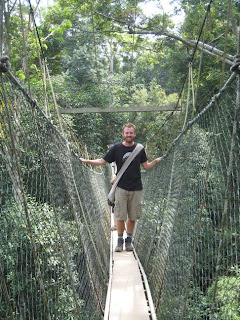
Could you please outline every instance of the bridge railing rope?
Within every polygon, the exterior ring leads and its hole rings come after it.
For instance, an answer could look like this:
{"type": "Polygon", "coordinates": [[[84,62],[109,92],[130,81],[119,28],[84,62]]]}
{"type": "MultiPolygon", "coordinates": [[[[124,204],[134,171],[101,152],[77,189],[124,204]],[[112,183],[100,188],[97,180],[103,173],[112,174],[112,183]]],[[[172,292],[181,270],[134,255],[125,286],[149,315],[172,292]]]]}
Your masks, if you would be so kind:
{"type": "Polygon", "coordinates": [[[36,103],[32,100],[10,72],[1,75],[0,134],[1,158],[0,162],[1,168],[0,179],[1,183],[0,200],[1,215],[0,224],[1,260],[0,319],[21,319],[72,319],[101,319],[104,311],[108,279],[109,257],[110,221],[109,208],[106,201],[109,185],[108,172],[97,173],[79,162],[78,157],[71,150],[68,142],[44,115],[36,103]]]}

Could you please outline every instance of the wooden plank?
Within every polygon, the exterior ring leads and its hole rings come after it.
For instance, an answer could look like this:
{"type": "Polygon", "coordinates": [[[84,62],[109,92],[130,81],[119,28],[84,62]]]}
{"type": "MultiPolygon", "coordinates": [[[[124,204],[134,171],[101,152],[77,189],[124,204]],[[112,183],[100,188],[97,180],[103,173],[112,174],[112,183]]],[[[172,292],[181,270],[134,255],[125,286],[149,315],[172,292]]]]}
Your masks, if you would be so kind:
{"type": "MultiPolygon", "coordinates": [[[[133,252],[128,252],[124,250],[123,252],[113,252],[113,267],[111,281],[111,287],[109,313],[104,319],[115,320],[131,320],[135,319],[140,320],[149,320],[149,306],[148,306],[142,281],[141,274],[138,266],[138,262],[134,256],[133,252]]],[[[112,247],[114,251],[114,249],[117,243],[117,231],[112,231],[113,239],[113,243],[112,247]]]]}
{"type": "Polygon", "coordinates": [[[151,106],[139,107],[118,107],[112,108],[114,107],[106,108],[91,108],[93,107],[85,108],[59,108],[59,112],[63,114],[68,114],[89,113],[112,113],[133,112],[155,112],[174,111],[178,111],[181,109],[175,109],[176,105],[170,105],[168,106],[163,106],[155,107],[151,106]]]}
{"type": "Polygon", "coordinates": [[[147,297],[148,305],[150,310],[151,320],[157,320],[157,318],[154,304],[153,302],[151,293],[150,288],[148,282],[148,280],[142,265],[139,259],[135,250],[134,248],[134,254],[136,259],[138,263],[138,267],[139,267],[144,284],[146,297],[147,297]]]}
{"type": "MultiPolygon", "coordinates": [[[[121,258],[114,261],[113,275],[112,279],[111,300],[109,316],[109,320],[131,320],[135,319],[140,320],[149,320],[148,308],[144,292],[140,274],[137,261],[133,259],[122,259],[123,255],[127,253],[123,252],[121,258]]],[[[131,252],[126,254],[130,256],[134,256],[131,252]]]]}

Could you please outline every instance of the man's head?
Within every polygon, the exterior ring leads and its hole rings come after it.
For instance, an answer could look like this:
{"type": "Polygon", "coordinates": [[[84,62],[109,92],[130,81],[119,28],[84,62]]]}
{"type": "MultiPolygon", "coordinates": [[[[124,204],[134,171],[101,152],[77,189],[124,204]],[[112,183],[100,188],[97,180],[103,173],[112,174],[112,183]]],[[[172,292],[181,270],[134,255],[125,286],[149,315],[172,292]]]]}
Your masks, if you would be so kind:
{"type": "Polygon", "coordinates": [[[134,139],[136,136],[136,129],[135,125],[131,123],[126,123],[128,124],[124,124],[123,127],[122,135],[124,139],[127,144],[132,144],[134,140],[134,139]]]}
{"type": "Polygon", "coordinates": [[[136,128],[134,124],[130,123],[127,123],[123,125],[122,130],[124,133],[124,129],[127,128],[133,128],[135,133],[136,133],[136,128]]]}

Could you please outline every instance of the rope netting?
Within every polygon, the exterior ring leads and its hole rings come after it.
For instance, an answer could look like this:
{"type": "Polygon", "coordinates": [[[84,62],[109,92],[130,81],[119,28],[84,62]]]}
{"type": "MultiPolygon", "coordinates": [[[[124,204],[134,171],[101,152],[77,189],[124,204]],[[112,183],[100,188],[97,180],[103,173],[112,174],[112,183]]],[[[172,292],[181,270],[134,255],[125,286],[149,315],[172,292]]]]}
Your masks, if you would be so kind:
{"type": "Polygon", "coordinates": [[[135,246],[148,278],[157,314],[159,319],[240,319],[239,303],[240,293],[240,209],[239,205],[240,189],[240,154],[239,99],[240,89],[233,74],[223,88],[196,118],[189,122],[183,131],[173,143],[163,161],[145,176],[143,215],[138,224],[135,236],[135,246]]]}
{"type": "Polygon", "coordinates": [[[0,319],[101,319],[103,314],[107,290],[109,262],[110,221],[109,208],[106,201],[106,196],[109,185],[108,171],[98,173],[81,164],[77,156],[71,150],[68,142],[44,115],[36,104],[27,94],[22,87],[4,74],[1,78],[0,129],[0,144],[1,148],[0,169],[0,275],[1,282],[0,291],[0,319]]]}

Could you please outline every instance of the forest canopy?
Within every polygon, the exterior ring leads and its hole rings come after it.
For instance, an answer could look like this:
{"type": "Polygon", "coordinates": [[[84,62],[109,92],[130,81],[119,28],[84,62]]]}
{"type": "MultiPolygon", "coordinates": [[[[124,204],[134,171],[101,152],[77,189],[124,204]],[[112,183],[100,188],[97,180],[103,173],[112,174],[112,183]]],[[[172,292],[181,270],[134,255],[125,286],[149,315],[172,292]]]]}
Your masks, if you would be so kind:
{"type": "Polygon", "coordinates": [[[62,115],[65,124],[88,148],[90,153],[99,154],[105,152],[110,145],[121,139],[120,131],[123,123],[127,121],[137,123],[138,131],[138,140],[146,144],[151,155],[164,153],[172,140],[183,126],[195,113],[200,111],[229,75],[229,67],[233,62],[237,49],[237,27],[239,15],[237,6],[230,0],[228,5],[223,2],[173,0],[169,3],[173,7],[172,14],[168,14],[162,1],[85,1],[55,0],[48,6],[40,1],[30,1],[16,2],[7,0],[4,5],[5,11],[3,19],[5,27],[3,51],[10,59],[12,70],[27,88],[31,86],[32,94],[44,111],[59,125],[56,108],[105,108],[163,106],[175,105],[176,112],[151,112],[91,113],[62,115]],[[149,3],[154,4],[157,11],[147,15],[144,9],[149,3]],[[175,25],[177,15],[182,16],[182,23],[175,25]],[[47,78],[45,89],[41,83],[43,77],[47,78]],[[155,142],[156,133],[160,133],[161,139],[155,142]],[[48,67],[48,75],[44,69],[45,62],[48,67]],[[51,95],[54,87],[55,100],[51,95]]]}

